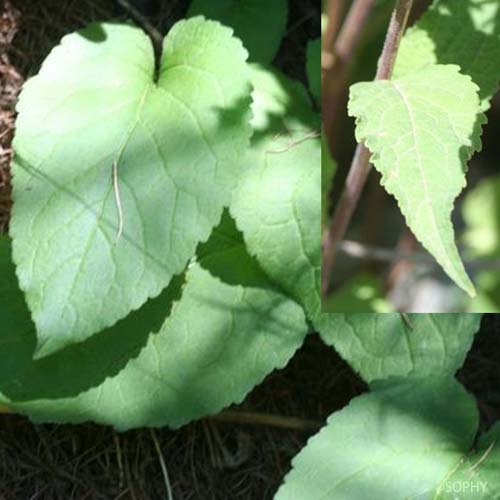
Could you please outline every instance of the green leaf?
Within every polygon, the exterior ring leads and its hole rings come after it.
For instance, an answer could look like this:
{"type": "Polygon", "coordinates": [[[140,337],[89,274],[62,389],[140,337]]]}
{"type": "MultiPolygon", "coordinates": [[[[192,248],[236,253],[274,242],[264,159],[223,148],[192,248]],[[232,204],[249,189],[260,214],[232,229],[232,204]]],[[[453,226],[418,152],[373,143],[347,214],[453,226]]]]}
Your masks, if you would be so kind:
{"type": "Polygon", "coordinates": [[[399,50],[394,74],[395,78],[421,70],[430,64],[455,64],[460,66],[462,73],[469,75],[478,86],[482,109],[489,109],[489,101],[496,92],[500,78],[500,3],[489,0],[436,0],[417,23],[405,35],[399,50]]]}
{"type": "Polygon", "coordinates": [[[274,288],[247,252],[233,222],[226,216],[209,241],[200,248],[199,264],[192,264],[186,274],[175,279],[163,293],[112,327],[80,343],[38,360],[32,360],[36,339],[33,325],[18,286],[9,254],[9,242],[4,238],[0,238],[0,325],[0,402],[36,421],[79,422],[89,420],[112,425],[121,430],[143,426],[180,426],[192,420],[213,413],[234,402],[238,402],[273,369],[283,367],[301,344],[308,330],[302,308],[274,288]]]}
{"type": "Polygon", "coordinates": [[[500,425],[498,422],[489,432],[480,437],[477,448],[474,453],[466,456],[456,471],[443,482],[438,493],[434,498],[438,500],[491,500],[500,498],[500,483],[498,479],[500,467],[500,425]]]}
{"type": "Polygon", "coordinates": [[[268,275],[305,307],[307,313],[311,318],[320,313],[321,305],[319,290],[320,268],[321,184],[321,143],[319,135],[319,118],[311,109],[307,95],[302,87],[275,72],[254,66],[252,80],[254,88],[253,123],[255,131],[249,165],[233,197],[231,211],[244,235],[249,252],[256,257],[268,275]]]}
{"type": "Polygon", "coordinates": [[[371,312],[384,313],[393,312],[393,307],[385,298],[381,281],[369,274],[364,273],[354,277],[338,290],[332,294],[324,301],[322,310],[326,313],[366,313],[371,312]]]}
{"type": "Polygon", "coordinates": [[[200,14],[234,28],[236,36],[240,37],[249,52],[251,61],[268,63],[273,60],[281,44],[286,28],[288,12],[288,0],[274,0],[270,2],[263,0],[193,0],[187,16],[199,15],[200,14]]]}
{"type": "Polygon", "coordinates": [[[475,296],[475,290],[464,268],[456,246],[451,216],[455,199],[465,186],[466,163],[474,152],[480,149],[480,128],[485,119],[480,111],[476,85],[467,76],[461,75],[458,67],[436,65],[423,68],[416,72],[392,81],[380,81],[368,83],[358,83],[351,87],[349,114],[356,117],[356,137],[359,142],[364,142],[372,154],[371,162],[382,175],[382,183],[387,191],[395,196],[408,225],[417,238],[456,283],[471,296],[475,296]]]}
{"type": "Polygon", "coordinates": [[[44,357],[72,343],[79,342],[109,326],[160,293],[175,275],[181,272],[194,253],[198,243],[207,239],[220,218],[224,204],[228,203],[239,172],[239,158],[247,147],[250,132],[247,124],[249,85],[245,51],[229,30],[212,21],[196,18],[177,23],[166,37],[158,82],[154,83],[154,60],[150,40],[140,29],[120,24],[94,24],[82,31],[65,37],[47,58],[39,74],[26,84],[19,101],[13,170],[14,204],[11,226],[13,253],[21,288],[25,293],[38,331],[37,357],[44,357]],[[116,193],[120,193],[123,216],[123,233],[118,240],[120,220],[116,193]],[[117,166],[117,192],[112,179],[114,161],[117,166]]]}
{"type": "Polygon", "coordinates": [[[462,364],[480,324],[481,315],[471,314],[409,314],[403,317],[399,314],[324,314],[317,320],[316,325],[324,341],[329,345],[333,345],[338,352],[366,382],[395,376],[420,375],[452,375],[462,364]]]}
{"type": "Polygon", "coordinates": [[[473,400],[453,378],[434,378],[394,381],[390,384],[375,386],[373,392],[356,398],[344,409],[330,416],[325,427],[309,441],[307,445],[293,460],[293,469],[286,477],[283,485],[275,496],[275,500],[371,500],[406,499],[431,500],[440,483],[452,472],[471,446],[478,425],[478,413],[473,400]]]}
{"type": "Polygon", "coordinates": [[[318,104],[321,104],[321,96],[322,98],[321,89],[321,39],[318,38],[309,42],[307,48],[307,73],[310,89],[318,104]]]}

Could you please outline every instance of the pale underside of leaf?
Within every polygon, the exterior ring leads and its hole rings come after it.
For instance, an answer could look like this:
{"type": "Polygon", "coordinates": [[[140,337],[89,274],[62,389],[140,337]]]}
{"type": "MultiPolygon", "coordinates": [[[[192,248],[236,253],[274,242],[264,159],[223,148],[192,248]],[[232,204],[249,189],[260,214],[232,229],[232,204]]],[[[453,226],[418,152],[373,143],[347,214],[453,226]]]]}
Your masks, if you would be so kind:
{"type": "Polygon", "coordinates": [[[174,275],[182,271],[200,241],[205,241],[218,221],[237,178],[241,153],[247,149],[249,137],[248,113],[250,93],[245,51],[228,29],[215,22],[196,18],[176,24],[165,39],[159,82],[153,82],[154,62],[150,40],[140,29],[120,24],[95,24],[80,33],[69,35],[48,57],[39,74],[27,83],[19,100],[13,171],[14,203],[11,227],[14,260],[21,285],[37,327],[38,337],[37,357],[42,357],[88,337],[115,323],[166,287],[174,275]],[[114,164],[117,176],[113,183],[114,164]]]}
{"type": "Polygon", "coordinates": [[[350,115],[355,116],[357,125],[356,134],[357,140],[364,143],[372,153],[371,161],[382,176],[382,183],[387,191],[395,196],[408,225],[420,242],[436,259],[446,272],[460,287],[473,296],[475,290],[465,270],[456,246],[451,216],[455,200],[466,184],[465,177],[467,162],[474,151],[480,149],[480,128],[485,119],[480,109],[477,87],[468,76],[461,75],[457,66],[431,65],[397,80],[355,84],[351,89],[349,108],[350,115]]]}

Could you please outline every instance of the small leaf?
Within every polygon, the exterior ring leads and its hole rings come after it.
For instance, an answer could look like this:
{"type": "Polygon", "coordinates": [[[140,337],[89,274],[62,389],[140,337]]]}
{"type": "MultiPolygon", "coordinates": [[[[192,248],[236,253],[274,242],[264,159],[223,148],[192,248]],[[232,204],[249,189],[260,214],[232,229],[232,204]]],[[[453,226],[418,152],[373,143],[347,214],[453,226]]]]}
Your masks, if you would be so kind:
{"type": "Polygon", "coordinates": [[[465,186],[466,163],[474,152],[480,149],[480,126],[486,120],[480,110],[477,89],[468,76],[460,75],[458,66],[427,66],[397,80],[355,84],[351,89],[349,114],[356,117],[356,139],[365,144],[372,153],[371,161],[382,175],[382,183],[387,191],[395,196],[408,225],[417,238],[434,257],[452,279],[471,296],[475,296],[475,290],[464,268],[456,246],[451,218],[454,201],[465,186]]]}
{"type": "Polygon", "coordinates": [[[408,499],[431,500],[435,491],[443,480],[452,472],[471,446],[478,425],[478,413],[473,400],[453,378],[434,378],[392,381],[391,384],[375,386],[373,392],[353,399],[348,407],[330,416],[326,425],[293,460],[293,467],[274,500],[384,500],[408,499]]]}
{"type": "Polygon", "coordinates": [[[481,315],[475,314],[407,314],[407,321],[399,314],[324,314],[317,319],[316,325],[324,341],[329,345],[334,346],[337,351],[365,381],[369,382],[395,376],[420,375],[452,375],[461,366],[479,328],[481,315]]]}
{"type": "Polygon", "coordinates": [[[311,318],[320,313],[321,304],[319,291],[320,265],[321,197],[321,148],[319,118],[313,111],[303,87],[275,72],[254,66],[252,80],[254,88],[253,123],[255,132],[252,143],[252,153],[247,168],[233,197],[231,212],[244,236],[249,252],[256,256],[261,266],[272,279],[305,307],[307,313],[311,318]]]}
{"type": "Polygon", "coordinates": [[[279,48],[285,33],[288,11],[288,0],[273,0],[269,2],[265,0],[193,0],[188,12],[188,16],[198,15],[202,14],[208,18],[219,21],[223,24],[234,28],[236,36],[240,37],[249,52],[251,61],[268,63],[273,60],[279,48]]]}
{"type": "Polygon", "coordinates": [[[35,332],[9,257],[9,241],[0,237],[0,346],[0,403],[28,416],[35,421],[66,422],[94,421],[115,426],[119,430],[145,426],[180,426],[192,420],[217,412],[232,403],[238,402],[273,369],[283,367],[301,344],[308,330],[302,308],[273,287],[253,258],[247,255],[242,238],[227,215],[200,252],[197,264],[192,264],[183,278],[176,278],[164,292],[112,327],[87,340],[39,360],[33,360],[35,332]]]}
{"type": "Polygon", "coordinates": [[[181,273],[200,241],[206,241],[228,203],[239,172],[239,159],[247,148],[249,135],[248,118],[250,91],[245,52],[240,42],[231,36],[231,30],[215,22],[197,18],[177,23],[166,37],[158,82],[154,82],[154,59],[150,40],[140,29],[120,24],[94,24],[82,31],[65,37],[46,59],[39,74],[25,85],[18,105],[13,170],[14,203],[11,226],[14,259],[19,279],[38,330],[36,357],[43,357],[110,326],[166,287],[174,275],[181,273]]]}

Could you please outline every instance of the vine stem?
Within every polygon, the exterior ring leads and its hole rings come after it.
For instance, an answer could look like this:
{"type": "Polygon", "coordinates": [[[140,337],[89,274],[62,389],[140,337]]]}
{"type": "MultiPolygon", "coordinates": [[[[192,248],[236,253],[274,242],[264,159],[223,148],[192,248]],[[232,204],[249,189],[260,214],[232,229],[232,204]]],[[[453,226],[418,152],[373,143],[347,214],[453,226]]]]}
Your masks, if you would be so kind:
{"type": "MultiPolygon", "coordinates": [[[[322,290],[322,297],[326,296],[329,290],[332,272],[335,261],[335,254],[337,245],[343,238],[359,201],[360,196],[370,171],[370,151],[362,144],[358,144],[346,181],[344,188],[323,243],[322,290]]],[[[384,46],[379,62],[375,80],[385,80],[391,78],[400,43],[407,24],[409,15],[413,4],[413,0],[396,0],[396,2],[388,29],[384,46]]]]}

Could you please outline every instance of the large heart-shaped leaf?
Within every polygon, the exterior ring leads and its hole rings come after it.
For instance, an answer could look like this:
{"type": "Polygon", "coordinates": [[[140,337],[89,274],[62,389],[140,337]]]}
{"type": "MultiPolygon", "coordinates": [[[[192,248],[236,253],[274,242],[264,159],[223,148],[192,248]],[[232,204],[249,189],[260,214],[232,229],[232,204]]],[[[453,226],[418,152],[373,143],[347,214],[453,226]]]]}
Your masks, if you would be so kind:
{"type": "Polygon", "coordinates": [[[404,317],[399,314],[324,314],[317,318],[316,325],[324,341],[335,348],[344,359],[368,382],[393,376],[420,375],[451,375],[461,366],[479,328],[481,314],[410,314],[404,317]]]}
{"type": "Polygon", "coordinates": [[[399,499],[431,500],[436,498],[437,491],[442,489],[449,477],[469,452],[477,429],[478,413],[473,400],[453,378],[432,378],[394,381],[375,387],[372,393],[355,398],[345,409],[332,415],[325,426],[293,460],[293,470],[286,476],[284,484],[277,493],[275,500],[394,500],[399,499]]]}
{"type": "Polygon", "coordinates": [[[268,64],[277,53],[284,35],[287,21],[288,9],[288,0],[272,0],[272,2],[265,0],[193,0],[188,12],[188,16],[198,15],[202,14],[208,18],[217,20],[226,25],[234,28],[236,35],[241,38],[250,55],[250,60],[268,64]]]}
{"type": "Polygon", "coordinates": [[[321,198],[321,141],[319,135],[319,118],[311,109],[310,102],[302,86],[274,72],[254,66],[252,80],[254,88],[253,123],[255,133],[252,144],[251,166],[244,174],[234,195],[231,210],[244,237],[251,254],[256,256],[264,270],[292,296],[303,304],[309,316],[313,318],[320,313],[321,304],[319,292],[320,264],[321,198]]]}
{"type": "Polygon", "coordinates": [[[239,158],[247,147],[250,133],[247,125],[250,93],[245,51],[229,29],[216,22],[197,18],[175,24],[165,40],[158,80],[155,84],[153,51],[148,37],[139,29],[128,25],[97,24],[65,38],[47,58],[39,74],[26,84],[19,101],[13,170],[14,202],[11,226],[13,253],[20,282],[37,328],[38,342],[36,353],[38,358],[85,339],[122,318],[166,287],[174,275],[182,271],[200,241],[206,240],[228,202],[239,171],[239,158]]]}
{"type": "Polygon", "coordinates": [[[10,258],[8,240],[0,238],[0,346],[0,402],[36,421],[75,422],[91,420],[112,425],[121,430],[142,426],[179,426],[197,418],[214,413],[234,402],[238,402],[273,369],[283,367],[301,344],[308,330],[302,308],[277,290],[269,281],[254,259],[247,254],[240,234],[229,217],[225,217],[206,245],[202,245],[198,253],[198,263],[192,265],[182,278],[177,277],[163,293],[112,327],[84,341],[39,360],[32,360],[35,341],[34,327],[18,286],[10,258]]]}

